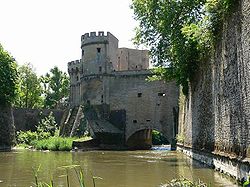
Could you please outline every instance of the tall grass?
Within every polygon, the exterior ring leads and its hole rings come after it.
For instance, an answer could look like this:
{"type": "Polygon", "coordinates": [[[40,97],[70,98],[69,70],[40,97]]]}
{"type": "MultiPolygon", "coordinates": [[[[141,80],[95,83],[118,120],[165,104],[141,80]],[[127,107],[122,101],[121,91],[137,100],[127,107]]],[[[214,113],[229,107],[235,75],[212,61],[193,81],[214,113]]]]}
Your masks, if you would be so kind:
{"type": "Polygon", "coordinates": [[[43,150],[60,151],[68,151],[72,150],[72,143],[75,138],[71,138],[67,137],[68,138],[62,137],[49,137],[48,139],[36,140],[31,143],[34,148],[38,150],[43,150]]]}
{"type": "MultiPolygon", "coordinates": [[[[64,175],[66,178],[67,187],[68,187],[72,186],[70,184],[69,170],[74,170],[78,180],[79,187],[87,187],[85,181],[84,174],[83,170],[80,165],[71,165],[67,166],[62,166],[58,168],[61,169],[65,169],[66,173],[66,175],[64,175]]],[[[41,165],[36,169],[33,168],[33,173],[35,180],[35,184],[34,182],[35,187],[56,187],[53,181],[53,179],[51,179],[49,183],[44,182],[40,181],[39,180],[38,174],[40,170],[41,166],[41,165]]],[[[97,187],[96,186],[95,180],[98,179],[102,179],[101,177],[97,177],[92,175],[92,177],[93,187],[97,187]]]]}

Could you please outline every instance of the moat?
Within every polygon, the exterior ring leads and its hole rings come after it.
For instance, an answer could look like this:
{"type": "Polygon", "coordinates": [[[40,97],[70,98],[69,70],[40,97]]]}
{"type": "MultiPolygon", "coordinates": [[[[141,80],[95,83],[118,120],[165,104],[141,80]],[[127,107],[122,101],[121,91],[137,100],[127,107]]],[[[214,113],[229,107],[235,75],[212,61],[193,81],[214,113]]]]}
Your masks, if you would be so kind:
{"type": "MultiPolygon", "coordinates": [[[[210,168],[206,167],[178,152],[165,150],[137,151],[101,151],[79,152],[49,152],[31,151],[21,150],[23,151],[0,152],[0,187],[27,187],[34,186],[34,175],[31,167],[38,168],[41,164],[41,170],[38,177],[44,181],[49,180],[53,176],[55,185],[61,187],[66,186],[65,170],[59,168],[60,166],[71,165],[80,165],[84,168],[85,178],[88,187],[92,187],[92,174],[100,177],[103,179],[96,179],[96,187],[157,187],[169,180],[182,176],[195,180],[199,179],[213,186],[237,186],[226,177],[222,175],[210,168]]],[[[71,186],[76,187],[78,186],[76,175],[73,171],[69,172],[71,182],[71,186]]]]}

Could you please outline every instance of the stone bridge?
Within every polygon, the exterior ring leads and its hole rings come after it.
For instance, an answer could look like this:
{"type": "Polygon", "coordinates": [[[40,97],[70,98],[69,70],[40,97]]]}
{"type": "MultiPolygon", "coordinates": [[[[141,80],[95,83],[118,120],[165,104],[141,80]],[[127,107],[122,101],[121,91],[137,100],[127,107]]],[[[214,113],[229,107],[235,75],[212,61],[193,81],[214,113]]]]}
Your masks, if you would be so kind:
{"type": "MultiPolygon", "coordinates": [[[[109,77],[109,85],[113,85],[109,89],[109,98],[105,101],[105,95],[99,98],[104,100],[102,105],[96,105],[97,101],[92,98],[89,103],[92,109],[88,116],[89,125],[95,137],[97,137],[104,144],[116,144],[125,145],[132,149],[146,149],[152,146],[152,130],[156,130],[163,134],[170,144],[174,144],[177,131],[178,109],[178,97],[179,89],[175,82],[169,82],[157,81],[149,82],[145,81],[145,75],[139,77],[130,76],[125,79],[118,77],[109,77]]],[[[89,94],[93,97],[94,93],[90,93],[90,90],[96,93],[101,91],[92,89],[87,89],[89,94]]],[[[95,84],[93,79],[89,80],[91,85],[95,84]]],[[[98,84],[100,84],[100,79],[98,79],[98,84]]],[[[89,88],[86,84],[85,87],[89,88]]]]}

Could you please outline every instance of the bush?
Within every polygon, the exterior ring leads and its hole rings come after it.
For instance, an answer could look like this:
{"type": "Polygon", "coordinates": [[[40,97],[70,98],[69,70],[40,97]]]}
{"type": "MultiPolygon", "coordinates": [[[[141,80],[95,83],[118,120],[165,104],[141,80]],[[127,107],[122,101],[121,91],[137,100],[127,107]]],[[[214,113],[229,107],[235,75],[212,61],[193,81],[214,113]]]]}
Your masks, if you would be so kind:
{"type": "Polygon", "coordinates": [[[51,136],[49,132],[36,132],[38,131],[33,132],[29,130],[30,131],[23,132],[25,131],[21,131],[17,132],[17,143],[19,144],[23,144],[32,145],[34,141],[45,139],[50,137],[51,136]]]}

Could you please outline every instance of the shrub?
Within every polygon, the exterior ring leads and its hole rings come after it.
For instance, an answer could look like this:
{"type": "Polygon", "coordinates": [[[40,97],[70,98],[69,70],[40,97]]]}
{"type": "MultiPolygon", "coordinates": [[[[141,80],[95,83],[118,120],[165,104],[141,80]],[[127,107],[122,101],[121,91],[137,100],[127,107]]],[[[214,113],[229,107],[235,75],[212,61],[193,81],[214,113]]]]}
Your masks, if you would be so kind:
{"type": "Polygon", "coordinates": [[[33,132],[29,130],[30,131],[23,132],[25,131],[21,131],[17,132],[17,143],[19,144],[23,144],[32,145],[34,141],[45,139],[50,137],[51,136],[50,133],[46,132],[36,132],[38,131],[33,132]]]}

